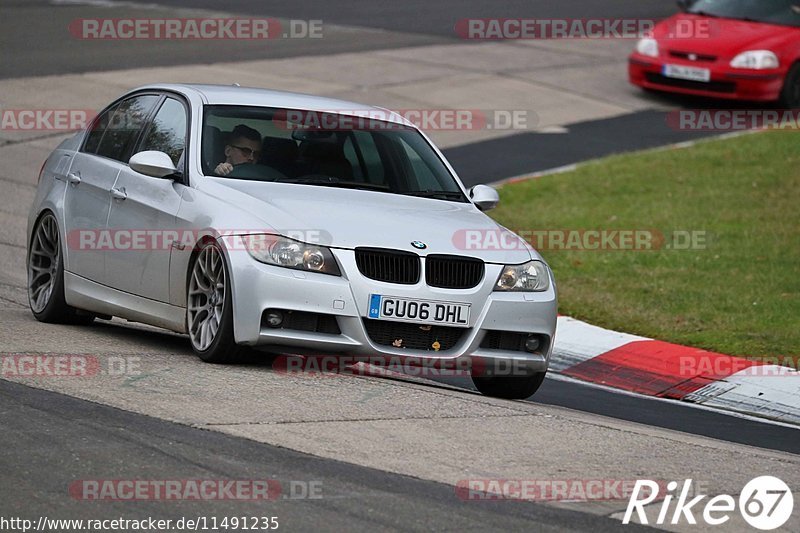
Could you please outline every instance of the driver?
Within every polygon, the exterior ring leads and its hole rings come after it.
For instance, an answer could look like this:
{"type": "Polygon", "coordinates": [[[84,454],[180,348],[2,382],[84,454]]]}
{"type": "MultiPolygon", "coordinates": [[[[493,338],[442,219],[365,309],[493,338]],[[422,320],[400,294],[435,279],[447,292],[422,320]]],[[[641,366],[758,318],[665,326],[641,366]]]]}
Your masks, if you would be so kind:
{"type": "Polygon", "coordinates": [[[213,172],[220,176],[227,176],[234,168],[234,166],[247,163],[251,164],[257,162],[260,158],[262,146],[262,138],[258,131],[243,124],[235,126],[226,144],[224,152],[226,160],[218,164],[213,172]]]}

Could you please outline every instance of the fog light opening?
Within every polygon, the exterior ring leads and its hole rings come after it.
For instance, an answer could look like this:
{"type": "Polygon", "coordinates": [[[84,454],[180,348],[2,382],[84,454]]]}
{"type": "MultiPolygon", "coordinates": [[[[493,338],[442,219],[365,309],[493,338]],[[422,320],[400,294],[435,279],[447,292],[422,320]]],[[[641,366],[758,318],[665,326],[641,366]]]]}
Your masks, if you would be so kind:
{"type": "Polygon", "coordinates": [[[541,343],[539,337],[535,335],[530,335],[525,343],[525,351],[532,353],[536,352],[539,348],[541,343]]]}
{"type": "Polygon", "coordinates": [[[267,326],[274,328],[279,328],[283,324],[284,318],[284,312],[277,310],[267,310],[265,314],[265,318],[267,326]]]}

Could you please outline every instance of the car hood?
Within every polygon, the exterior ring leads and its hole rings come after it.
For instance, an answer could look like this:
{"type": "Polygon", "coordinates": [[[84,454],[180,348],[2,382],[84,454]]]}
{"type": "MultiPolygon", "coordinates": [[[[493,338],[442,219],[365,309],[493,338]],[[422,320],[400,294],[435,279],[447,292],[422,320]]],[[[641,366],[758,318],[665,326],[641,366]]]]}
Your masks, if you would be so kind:
{"type": "Polygon", "coordinates": [[[450,254],[480,258],[491,263],[518,264],[540,256],[529,244],[478,210],[471,203],[461,203],[378,192],[319,186],[246,181],[229,179],[212,179],[205,185],[205,192],[249,213],[263,222],[263,227],[283,235],[336,248],[374,247],[411,251],[423,256],[430,254],[450,254]],[[426,244],[424,250],[413,247],[412,241],[426,244]]]}
{"type": "Polygon", "coordinates": [[[729,60],[744,51],[758,49],[771,49],[780,55],[781,48],[800,39],[800,28],[763,23],[721,18],[714,18],[689,14],[678,14],[659,23],[654,30],[653,35],[666,49],[717,56],[729,60]],[[687,28],[696,29],[697,33],[694,37],[680,37],[682,27],[685,34],[687,28]],[[701,24],[708,24],[708,32],[701,24]]]}

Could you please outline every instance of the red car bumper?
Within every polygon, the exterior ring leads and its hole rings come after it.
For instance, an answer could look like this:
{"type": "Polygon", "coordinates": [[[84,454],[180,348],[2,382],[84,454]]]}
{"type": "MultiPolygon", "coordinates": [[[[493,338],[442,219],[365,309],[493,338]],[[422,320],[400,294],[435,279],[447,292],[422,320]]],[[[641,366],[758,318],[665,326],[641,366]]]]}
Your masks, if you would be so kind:
{"type": "Polygon", "coordinates": [[[665,62],[662,58],[652,58],[634,54],[629,57],[629,79],[632,84],[645,88],[668,92],[709,97],[753,101],[774,101],[779,99],[786,72],[773,70],[764,72],[745,71],[731,68],[726,65],[703,65],[691,62],[670,59],[668,63],[696,67],[711,68],[711,80],[707,82],[692,81],[669,78],[662,74],[662,69],[665,62]]]}

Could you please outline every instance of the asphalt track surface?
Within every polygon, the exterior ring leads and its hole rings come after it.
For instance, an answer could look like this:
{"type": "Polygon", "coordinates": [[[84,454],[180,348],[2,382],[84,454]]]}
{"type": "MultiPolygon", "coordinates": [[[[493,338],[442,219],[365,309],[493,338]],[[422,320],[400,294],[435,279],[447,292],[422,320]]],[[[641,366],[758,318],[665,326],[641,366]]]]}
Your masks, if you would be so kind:
{"type": "MultiPolygon", "coordinates": [[[[315,0],[299,2],[285,2],[278,0],[234,0],[226,3],[225,9],[232,12],[297,19],[323,19],[337,24],[366,27],[409,33],[453,38],[453,29],[457,21],[467,18],[646,18],[661,19],[675,12],[675,4],[667,0],[620,0],[599,2],[595,0],[571,0],[567,2],[554,2],[550,0],[508,0],[501,2],[490,0],[445,0],[432,2],[428,0],[410,0],[399,2],[377,2],[369,0],[357,0],[337,1],[315,0]]],[[[219,4],[214,0],[161,0],[158,4],[180,7],[192,6],[202,8],[213,9],[219,4]]]]}
{"type": "Polygon", "coordinates": [[[527,132],[508,137],[458,146],[443,151],[466,185],[471,186],[481,183],[491,183],[507,178],[560,167],[613,154],[646,149],[682,142],[698,140],[715,134],[701,131],[693,132],[681,131],[664,126],[667,120],[667,112],[652,110],[646,110],[606,119],[590,121],[569,125],[566,133],[549,133],[527,132]]]}
{"type": "MultiPolygon", "coordinates": [[[[668,0],[623,0],[611,1],[575,0],[563,2],[521,0],[500,2],[489,0],[415,0],[398,2],[363,0],[306,0],[297,2],[249,0],[218,1],[214,0],[142,0],[141,4],[153,3],[176,8],[223,10],[227,13],[288,19],[321,20],[326,24],[385,30],[372,36],[361,33],[358,38],[327,31],[324,39],[274,40],[268,44],[215,41],[211,43],[180,43],[157,41],[108,43],[98,50],[96,43],[71,39],[65,20],[69,21],[83,17],[102,17],[102,3],[91,0],[1,0],[0,6],[3,16],[0,20],[0,47],[4,52],[0,77],[14,77],[91,71],[127,67],[191,64],[261,58],[287,57],[417,45],[438,42],[462,42],[454,31],[456,21],[466,18],[583,18],[588,17],[661,19],[675,12],[675,4],[668,0]]],[[[132,6],[131,17],[140,11],[132,6]]]]}
{"type": "MultiPolygon", "coordinates": [[[[716,411],[701,409],[674,401],[668,401],[636,395],[621,394],[607,389],[585,385],[578,382],[547,379],[535,396],[527,401],[541,404],[565,407],[571,409],[672,430],[704,436],[727,441],[797,454],[800,450],[798,444],[798,429],[791,427],[763,423],[756,419],[745,419],[716,411]]],[[[466,379],[449,379],[441,381],[473,391],[475,387],[466,379]]]]}
{"type": "MultiPolygon", "coordinates": [[[[0,517],[18,516],[36,521],[37,517],[83,519],[145,518],[149,516],[176,521],[183,517],[278,517],[281,531],[426,531],[435,530],[476,531],[484,530],[523,531],[535,524],[537,531],[615,531],[620,522],[579,512],[511,501],[462,501],[451,486],[316,457],[223,434],[187,427],[81,400],[0,380],[0,445],[4,450],[0,457],[3,475],[0,479],[0,517]],[[157,478],[211,480],[271,479],[281,483],[281,495],[271,501],[113,501],[91,502],[67,496],[67,487],[76,480],[84,479],[90,470],[94,479],[138,479],[157,478]],[[308,483],[320,498],[305,498],[312,489],[288,487],[301,480],[308,483]]],[[[631,526],[631,531],[650,529],[639,526],[631,526]]]]}
{"type": "MultiPolygon", "coordinates": [[[[83,72],[118,68],[123,64],[127,68],[205,63],[312,55],[450,42],[464,42],[455,34],[454,27],[458,20],[473,17],[498,18],[567,18],[598,17],[663,18],[675,12],[674,4],[662,0],[599,2],[584,0],[566,2],[534,1],[494,2],[490,0],[468,0],[381,2],[368,0],[308,1],[297,2],[246,0],[219,2],[215,0],[165,0],[151,3],[181,9],[203,9],[241,15],[306,20],[321,20],[324,24],[355,27],[384,31],[372,33],[361,31],[357,37],[334,29],[325,32],[325,39],[278,39],[267,42],[218,41],[208,42],[131,41],[98,43],[71,38],[69,22],[84,17],[103,17],[102,2],[91,5],[92,0],[3,0],[0,5],[3,16],[0,20],[0,47],[4,52],[0,73],[1,78],[83,72]]],[[[134,2],[129,16],[147,16],[148,10],[137,8],[134,2]]]]}

